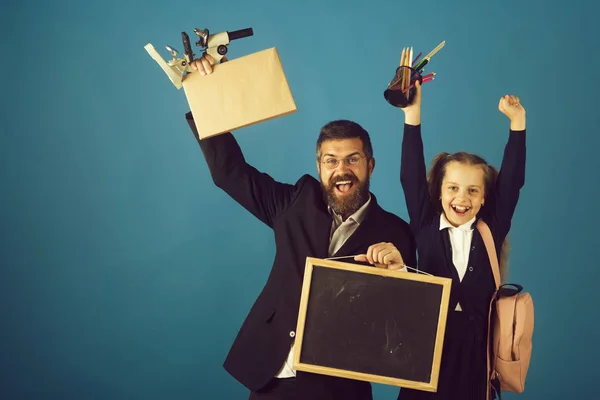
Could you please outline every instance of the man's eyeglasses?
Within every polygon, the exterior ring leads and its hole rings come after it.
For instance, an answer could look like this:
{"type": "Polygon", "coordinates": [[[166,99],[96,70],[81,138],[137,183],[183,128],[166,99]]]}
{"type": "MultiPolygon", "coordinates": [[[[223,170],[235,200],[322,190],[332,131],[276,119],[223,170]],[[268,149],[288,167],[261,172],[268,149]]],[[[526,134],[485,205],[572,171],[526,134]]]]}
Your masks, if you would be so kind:
{"type": "Polygon", "coordinates": [[[353,155],[340,159],[333,157],[326,157],[320,162],[328,169],[336,169],[339,165],[342,160],[344,161],[345,165],[349,167],[358,165],[360,163],[361,159],[367,156],[363,156],[353,155]]]}

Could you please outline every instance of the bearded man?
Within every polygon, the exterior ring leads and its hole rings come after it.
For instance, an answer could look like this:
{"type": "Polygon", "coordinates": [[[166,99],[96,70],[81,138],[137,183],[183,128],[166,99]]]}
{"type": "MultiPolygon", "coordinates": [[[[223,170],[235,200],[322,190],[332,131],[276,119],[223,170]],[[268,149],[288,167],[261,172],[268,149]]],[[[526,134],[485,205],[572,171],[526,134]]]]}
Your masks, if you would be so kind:
{"type": "MultiPolygon", "coordinates": [[[[416,265],[416,249],[407,222],[397,216],[382,209],[369,189],[369,182],[375,166],[372,146],[368,132],[355,122],[344,120],[333,121],[322,127],[317,141],[316,162],[319,180],[306,173],[294,184],[279,182],[248,164],[236,140],[230,132],[199,140],[192,113],[188,112],[185,117],[201,148],[214,183],[248,211],[274,231],[276,251],[268,279],[241,327],[224,363],[224,368],[237,380],[249,389],[249,399],[315,399],[372,400],[371,383],[297,371],[292,368],[295,333],[305,266],[307,257],[322,258],[352,256],[348,259],[384,268],[403,270],[408,265],[416,265]]],[[[211,73],[213,62],[208,55],[193,62],[193,68],[205,75],[211,73]]]]}

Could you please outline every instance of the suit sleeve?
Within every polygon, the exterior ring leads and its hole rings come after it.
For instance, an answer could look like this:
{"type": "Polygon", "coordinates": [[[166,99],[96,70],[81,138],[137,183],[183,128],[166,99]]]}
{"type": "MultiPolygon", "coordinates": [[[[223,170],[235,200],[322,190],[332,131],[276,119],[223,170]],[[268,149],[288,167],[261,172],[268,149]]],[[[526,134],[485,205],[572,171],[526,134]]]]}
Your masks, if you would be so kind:
{"type": "Polygon", "coordinates": [[[431,217],[431,211],[427,179],[426,165],[424,159],[423,144],[421,134],[421,125],[416,126],[405,124],[402,144],[401,165],[400,178],[404,193],[411,229],[416,233],[420,227],[424,225],[426,220],[431,217]]]}
{"type": "Polygon", "coordinates": [[[496,197],[494,207],[494,220],[499,234],[503,237],[507,235],[510,230],[512,218],[516,209],[521,189],[524,185],[525,181],[526,149],[526,130],[521,131],[510,131],[508,141],[505,147],[502,164],[499,173],[496,184],[496,197]]]}
{"type": "Polygon", "coordinates": [[[186,119],[199,144],[204,156],[214,183],[247,210],[264,223],[271,227],[278,216],[282,214],[292,202],[298,189],[298,185],[293,185],[277,182],[267,174],[259,171],[247,163],[239,146],[233,135],[229,132],[204,139],[199,139],[193,116],[190,112],[186,114],[186,119]]]}

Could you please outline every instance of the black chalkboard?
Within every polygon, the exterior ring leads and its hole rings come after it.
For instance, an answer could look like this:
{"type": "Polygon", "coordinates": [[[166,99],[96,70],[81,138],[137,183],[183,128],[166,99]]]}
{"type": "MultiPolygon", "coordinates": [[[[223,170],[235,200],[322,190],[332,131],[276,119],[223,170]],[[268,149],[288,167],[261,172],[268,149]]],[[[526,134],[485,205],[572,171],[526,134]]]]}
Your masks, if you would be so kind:
{"type": "Polygon", "coordinates": [[[306,268],[296,335],[295,366],[298,370],[432,391],[436,390],[451,283],[450,279],[396,271],[392,271],[327,260],[308,258],[306,268]]]}

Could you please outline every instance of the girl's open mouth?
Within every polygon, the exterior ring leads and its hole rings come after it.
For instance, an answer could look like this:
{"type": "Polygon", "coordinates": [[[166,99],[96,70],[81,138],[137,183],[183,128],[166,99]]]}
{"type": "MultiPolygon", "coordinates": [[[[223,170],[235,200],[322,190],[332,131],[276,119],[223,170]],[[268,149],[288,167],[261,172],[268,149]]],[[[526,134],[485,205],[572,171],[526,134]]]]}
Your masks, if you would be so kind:
{"type": "Polygon", "coordinates": [[[472,207],[466,206],[451,205],[451,207],[455,212],[457,215],[461,216],[461,217],[466,215],[467,213],[471,208],[472,207]]]}

